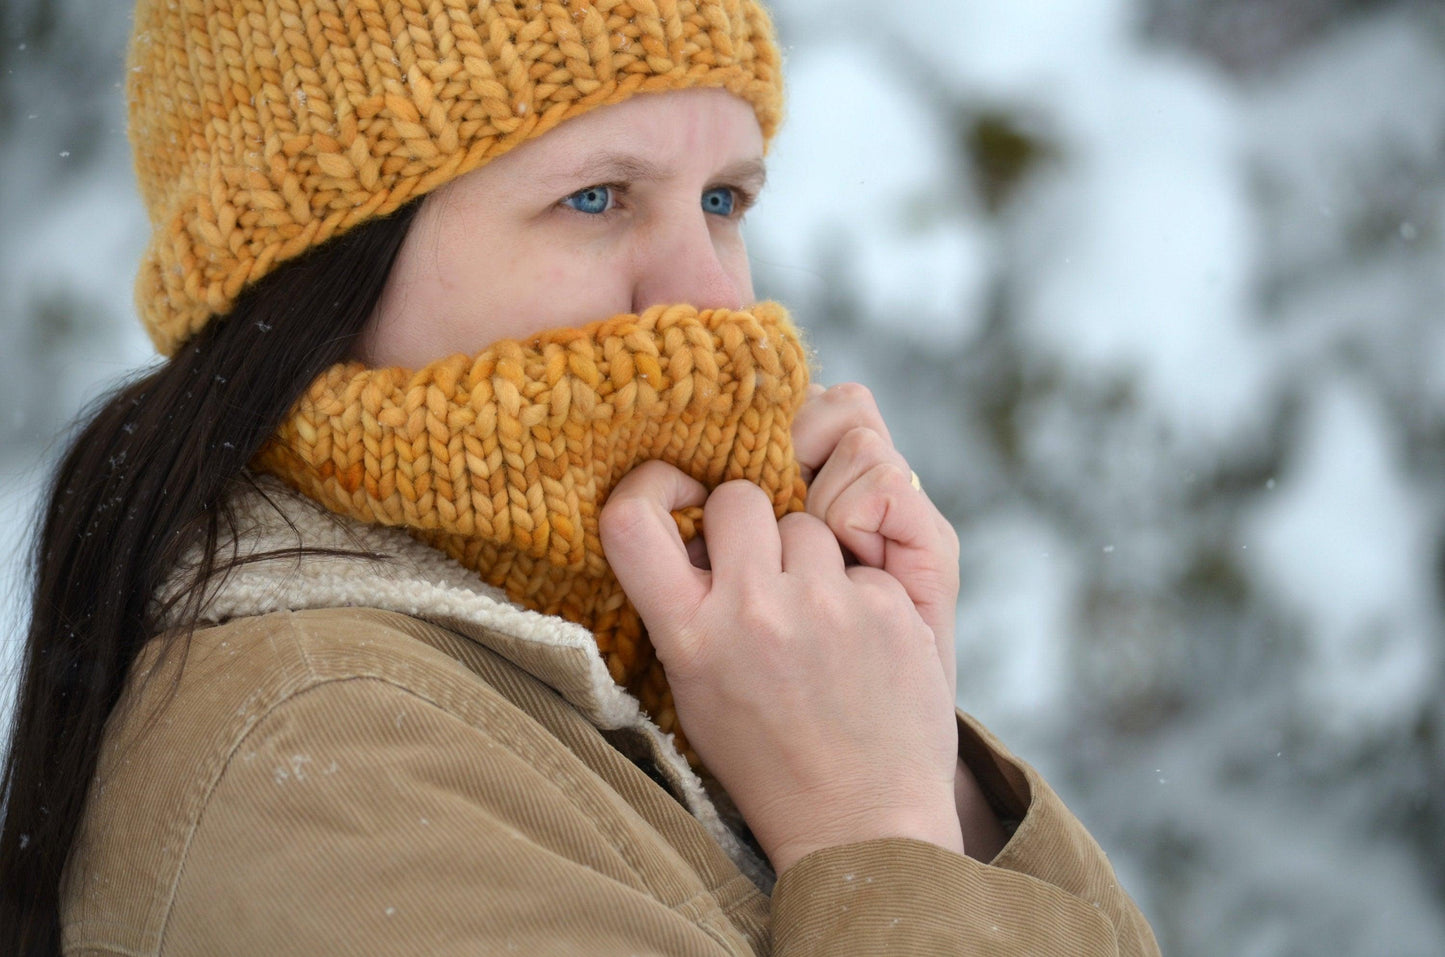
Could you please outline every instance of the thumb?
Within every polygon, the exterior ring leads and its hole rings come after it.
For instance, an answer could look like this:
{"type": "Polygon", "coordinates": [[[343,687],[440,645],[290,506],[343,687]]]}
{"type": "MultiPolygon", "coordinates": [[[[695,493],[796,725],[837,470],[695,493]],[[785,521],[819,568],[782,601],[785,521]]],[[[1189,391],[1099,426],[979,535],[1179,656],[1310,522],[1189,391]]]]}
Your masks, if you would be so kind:
{"type": "Polygon", "coordinates": [[[604,554],[627,596],[653,634],[670,632],[691,617],[710,591],[710,574],[693,566],[671,512],[682,507],[702,505],[706,499],[706,488],[674,467],[658,460],[641,464],[618,482],[599,515],[599,532],[604,554]]]}

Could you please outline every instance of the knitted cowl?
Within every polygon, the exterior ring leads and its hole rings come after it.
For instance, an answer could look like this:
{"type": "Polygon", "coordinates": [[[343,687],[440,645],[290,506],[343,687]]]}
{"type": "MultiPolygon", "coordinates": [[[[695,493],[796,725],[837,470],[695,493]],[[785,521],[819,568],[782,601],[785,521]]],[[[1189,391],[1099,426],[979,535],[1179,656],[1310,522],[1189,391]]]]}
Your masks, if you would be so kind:
{"type": "MultiPolygon", "coordinates": [[[[664,731],[678,732],[669,690],[640,620],[607,564],[598,535],[598,513],[616,483],[640,462],[659,458],[711,488],[731,479],[749,479],[769,494],[777,516],[802,507],[805,491],[789,433],[808,384],[807,355],[784,308],[764,302],[745,312],[664,305],[579,328],[546,332],[526,341],[501,340],[474,356],[453,355],[415,371],[341,363],[321,374],[253,464],[343,516],[407,529],[464,565],[522,605],[576,622],[592,630],[614,680],[634,693],[664,731]]],[[[673,513],[685,541],[700,531],[700,508],[673,513]]]]}

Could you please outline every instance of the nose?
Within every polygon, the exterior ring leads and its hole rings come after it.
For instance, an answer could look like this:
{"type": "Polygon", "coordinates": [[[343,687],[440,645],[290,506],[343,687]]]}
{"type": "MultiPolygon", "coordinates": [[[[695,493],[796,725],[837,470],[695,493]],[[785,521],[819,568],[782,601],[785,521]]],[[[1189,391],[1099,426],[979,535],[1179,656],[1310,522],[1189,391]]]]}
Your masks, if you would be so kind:
{"type": "Polygon", "coordinates": [[[678,213],[649,231],[636,256],[632,311],[639,313],[653,305],[684,303],[703,309],[719,308],[740,309],[753,298],[746,254],[737,235],[715,236],[705,213],[699,206],[695,212],[678,213]]]}

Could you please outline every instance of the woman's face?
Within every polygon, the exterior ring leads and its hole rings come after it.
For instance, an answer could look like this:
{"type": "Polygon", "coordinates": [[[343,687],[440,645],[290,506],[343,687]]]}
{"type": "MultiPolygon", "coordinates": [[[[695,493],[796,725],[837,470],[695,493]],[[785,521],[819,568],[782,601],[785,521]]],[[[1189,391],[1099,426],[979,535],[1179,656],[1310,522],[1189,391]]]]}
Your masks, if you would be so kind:
{"type": "Polygon", "coordinates": [[[498,339],[526,337],[548,328],[575,326],[667,302],[738,309],[753,301],[750,271],[740,227],[742,215],[763,185],[762,136],[751,105],[724,90],[706,89],[640,95],[572,119],[428,195],[412,225],[361,341],[360,358],[370,365],[416,368],[453,353],[474,353],[498,339]]]}

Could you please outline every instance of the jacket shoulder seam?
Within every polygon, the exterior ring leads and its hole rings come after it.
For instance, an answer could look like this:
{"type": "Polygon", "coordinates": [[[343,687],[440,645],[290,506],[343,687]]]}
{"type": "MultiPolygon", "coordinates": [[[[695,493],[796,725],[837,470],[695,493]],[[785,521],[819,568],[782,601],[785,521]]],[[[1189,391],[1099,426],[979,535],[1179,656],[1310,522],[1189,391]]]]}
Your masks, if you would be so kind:
{"type": "MultiPolygon", "coordinates": [[[[181,883],[195,838],[216,791],[243,745],[281,709],[307,695],[325,688],[358,682],[371,682],[391,688],[431,707],[475,731],[487,733],[434,698],[388,676],[377,674],[318,676],[308,663],[308,674],[314,679],[296,687],[272,702],[228,748],[227,752],[205,789],[194,815],[188,826],[168,893],[163,906],[163,915],[157,937],[157,953],[163,948],[181,883]]],[[[601,821],[573,802],[573,806],[579,808],[638,881],[640,887],[651,887],[643,878],[627,849],[601,821]]],[[[519,752],[507,735],[492,735],[493,739],[512,754],[545,774],[565,798],[567,790],[548,773],[546,767],[519,752]]],[[[293,633],[306,630],[288,615],[287,624],[293,633]]]]}
{"type": "MultiPolygon", "coordinates": [[[[237,752],[279,709],[310,692],[326,686],[359,680],[375,680],[390,684],[395,684],[373,675],[352,675],[320,676],[298,632],[304,631],[291,612],[281,615],[289,636],[301,657],[305,669],[306,679],[271,701],[243,732],[229,743],[223,760],[219,762],[204,790],[189,823],[162,910],[163,914],[156,940],[156,954],[162,950],[169,927],[175,901],[194,839],[217,787],[228,771],[237,752]]],[[[265,688],[258,688],[246,701],[251,703],[265,688]]]]}

